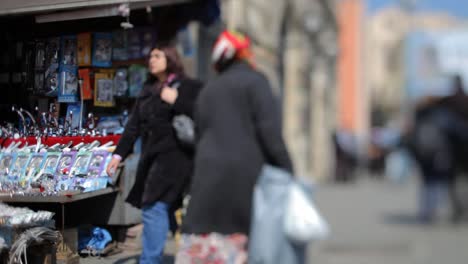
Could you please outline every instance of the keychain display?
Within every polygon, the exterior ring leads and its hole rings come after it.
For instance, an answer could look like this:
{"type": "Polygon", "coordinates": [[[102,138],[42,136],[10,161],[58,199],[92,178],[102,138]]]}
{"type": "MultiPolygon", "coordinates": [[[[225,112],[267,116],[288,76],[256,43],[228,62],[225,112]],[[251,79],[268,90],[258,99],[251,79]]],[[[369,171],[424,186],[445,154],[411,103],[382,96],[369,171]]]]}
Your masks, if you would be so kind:
{"type": "Polygon", "coordinates": [[[19,179],[22,175],[23,176],[26,169],[26,165],[28,164],[31,157],[31,153],[20,153],[22,152],[18,153],[9,174],[9,178],[13,180],[19,179]]]}
{"type": "Polygon", "coordinates": [[[101,73],[96,73],[95,76],[95,92],[94,105],[97,106],[106,107],[110,107],[114,106],[114,90],[113,85],[114,83],[111,74],[101,73]]]}
{"type": "Polygon", "coordinates": [[[64,152],[59,160],[56,172],[56,176],[57,182],[56,187],[56,191],[65,191],[72,190],[74,186],[74,180],[71,176],[71,170],[76,158],[76,151],[71,151],[67,152],[64,152]]]}
{"type": "Polygon", "coordinates": [[[96,140],[89,144],[81,143],[71,148],[71,144],[63,145],[57,144],[46,149],[39,143],[32,146],[24,146],[18,149],[19,143],[15,143],[4,149],[0,153],[0,192],[5,193],[19,193],[23,195],[59,195],[65,192],[88,192],[106,188],[109,183],[114,184],[111,178],[107,176],[105,169],[111,159],[111,153],[106,150],[114,143],[109,142],[99,147],[100,142],[96,140]]]}
{"type": "Polygon", "coordinates": [[[78,62],[78,66],[91,66],[91,42],[92,38],[91,33],[87,32],[89,33],[81,33],[77,35],[77,42],[78,62]]]}
{"type": "Polygon", "coordinates": [[[95,33],[94,35],[93,54],[92,61],[92,65],[98,67],[111,67],[112,65],[112,34],[110,33],[95,33]]]}
{"type": "Polygon", "coordinates": [[[44,193],[49,194],[55,192],[57,183],[56,170],[59,161],[62,153],[60,152],[48,152],[45,157],[42,173],[38,175],[32,180],[33,184],[36,184],[42,187],[44,193]]]}
{"type": "Polygon", "coordinates": [[[56,170],[56,175],[60,177],[65,176],[65,177],[69,177],[71,168],[74,163],[76,155],[76,151],[71,151],[67,152],[64,152],[61,156],[58,162],[56,170]]]}
{"type": "Polygon", "coordinates": [[[114,96],[119,97],[123,97],[127,95],[128,89],[128,80],[127,82],[128,74],[128,70],[125,68],[121,68],[116,70],[114,80],[114,96]]]}
{"type": "Polygon", "coordinates": [[[86,152],[79,152],[76,157],[75,161],[71,169],[71,175],[75,176],[76,175],[86,175],[88,171],[89,162],[90,162],[92,156],[92,152],[88,152],[84,151],[86,152]]]}
{"type": "Polygon", "coordinates": [[[0,177],[3,176],[3,177],[8,176],[10,172],[10,168],[11,168],[16,157],[16,153],[3,153],[0,160],[0,177]]]}
{"type": "Polygon", "coordinates": [[[28,179],[35,179],[37,175],[39,175],[43,169],[46,159],[46,153],[35,153],[37,154],[33,154],[30,160],[28,165],[26,167],[25,174],[24,176],[28,179]]]}
{"type": "Polygon", "coordinates": [[[110,154],[109,152],[105,151],[94,151],[89,166],[88,176],[91,177],[97,177],[101,176],[103,170],[105,170],[105,166],[107,159],[110,154]]]}
{"type": "Polygon", "coordinates": [[[48,152],[46,156],[44,167],[44,173],[46,174],[50,174],[54,175],[56,173],[57,165],[58,167],[58,162],[60,159],[62,153],[60,152],[48,152]]]}

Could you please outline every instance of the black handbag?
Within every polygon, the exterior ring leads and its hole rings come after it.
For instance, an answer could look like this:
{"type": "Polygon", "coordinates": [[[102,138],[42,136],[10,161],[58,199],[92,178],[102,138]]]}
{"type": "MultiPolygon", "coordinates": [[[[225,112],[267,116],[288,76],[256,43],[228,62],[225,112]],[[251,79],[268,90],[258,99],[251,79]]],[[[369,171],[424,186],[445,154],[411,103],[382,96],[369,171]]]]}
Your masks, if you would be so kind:
{"type": "MultiPolygon", "coordinates": [[[[177,138],[183,144],[192,146],[195,142],[195,132],[194,121],[188,116],[183,114],[179,114],[179,115],[174,116],[172,121],[172,125],[175,130],[177,138]]],[[[176,80],[170,83],[169,86],[170,87],[174,89],[178,89],[180,85],[180,82],[176,80]]]]}
{"type": "Polygon", "coordinates": [[[172,121],[172,125],[175,130],[177,138],[183,143],[186,144],[190,145],[194,145],[195,141],[195,127],[194,122],[191,118],[186,115],[181,114],[174,116],[174,117],[172,121]]]}

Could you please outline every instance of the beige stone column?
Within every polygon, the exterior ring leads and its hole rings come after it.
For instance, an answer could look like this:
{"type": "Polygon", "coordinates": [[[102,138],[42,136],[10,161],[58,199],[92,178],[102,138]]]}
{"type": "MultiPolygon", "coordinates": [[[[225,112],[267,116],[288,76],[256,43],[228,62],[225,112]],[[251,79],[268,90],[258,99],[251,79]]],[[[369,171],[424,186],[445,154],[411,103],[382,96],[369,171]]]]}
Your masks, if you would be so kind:
{"type": "Polygon", "coordinates": [[[308,102],[307,91],[309,86],[305,81],[308,56],[303,44],[306,40],[304,34],[296,29],[292,29],[288,34],[287,45],[285,53],[285,76],[284,99],[283,109],[284,125],[284,135],[289,147],[290,153],[295,165],[296,173],[300,175],[307,175],[308,171],[308,136],[305,122],[307,122],[304,117],[304,108],[308,102]]]}

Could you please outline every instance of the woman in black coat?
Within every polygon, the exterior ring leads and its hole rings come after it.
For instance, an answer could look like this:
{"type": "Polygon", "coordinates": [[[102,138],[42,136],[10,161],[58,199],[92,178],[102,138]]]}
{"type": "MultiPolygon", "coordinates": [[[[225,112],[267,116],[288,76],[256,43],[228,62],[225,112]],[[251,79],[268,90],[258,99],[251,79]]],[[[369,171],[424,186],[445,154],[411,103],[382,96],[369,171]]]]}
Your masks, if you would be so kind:
{"type": "MultiPolygon", "coordinates": [[[[292,165],[282,135],[279,106],[273,95],[270,85],[265,76],[254,69],[248,60],[249,52],[249,44],[247,39],[230,32],[224,32],[218,40],[213,51],[213,60],[220,75],[205,86],[200,94],[196,104],[195,117],[197,128],[197,139],[194,174],[190,191],[191,197],[186,216],[183,221],[182,230],[185,234],[200,234],[218,233],[225,236],[227,241],[231,240],[233,235],[248,236],[250,227],[253,189],[263,165],[267,163],[292,171],[292,165]]],[[[183,259],[189,253],[180,252],[177,259],[183,259]]],[[[182,248],[190,248],[190,242],[184,241],[182,248]]],[[[182,239],[191,239],[188,235],[182,239]]]]}
{"type": "Polygon", "coordinates": [[[150,77],[138,96],[133,110],[107,170],[109,174],[113,173],[121,161],[125,159],[130,152],[137,137],[142,137],[142,151],[137,171],[135,183],[130,192],[127,201],[138,208],[142,208],[144,228],[143,233],[143,251],[139,263],[160,263],[169,226],[169,215],[181,204],[182,196],[189,183],[193,165],[193,159],[191,153],[182,146],[178,140],[172,125],[172,120],[175,115],[180,114],[192,116],[194,102],[202,83],[185,77],[180,57],[174,47],[158,47],[151,51],[148,64],[150,77]]]}

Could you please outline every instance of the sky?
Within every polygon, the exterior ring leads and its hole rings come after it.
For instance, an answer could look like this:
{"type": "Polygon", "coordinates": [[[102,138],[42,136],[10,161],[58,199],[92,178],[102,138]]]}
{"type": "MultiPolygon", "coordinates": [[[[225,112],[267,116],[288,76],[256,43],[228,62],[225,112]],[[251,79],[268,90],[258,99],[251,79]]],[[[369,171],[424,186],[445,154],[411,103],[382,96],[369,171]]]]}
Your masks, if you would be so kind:
{"type": "MultiPolygon", "coordinates": [[[[458,17],[464,18],[468,18],[468,0],[417,0],[417,4],[416,7],[417,11],[437,11],[446,12],[458,17]]],[[[391,5],[398,5],[401,0],[364,0],[367,1],[368,12],[372,13],[381,8],[391,5]]]]}

